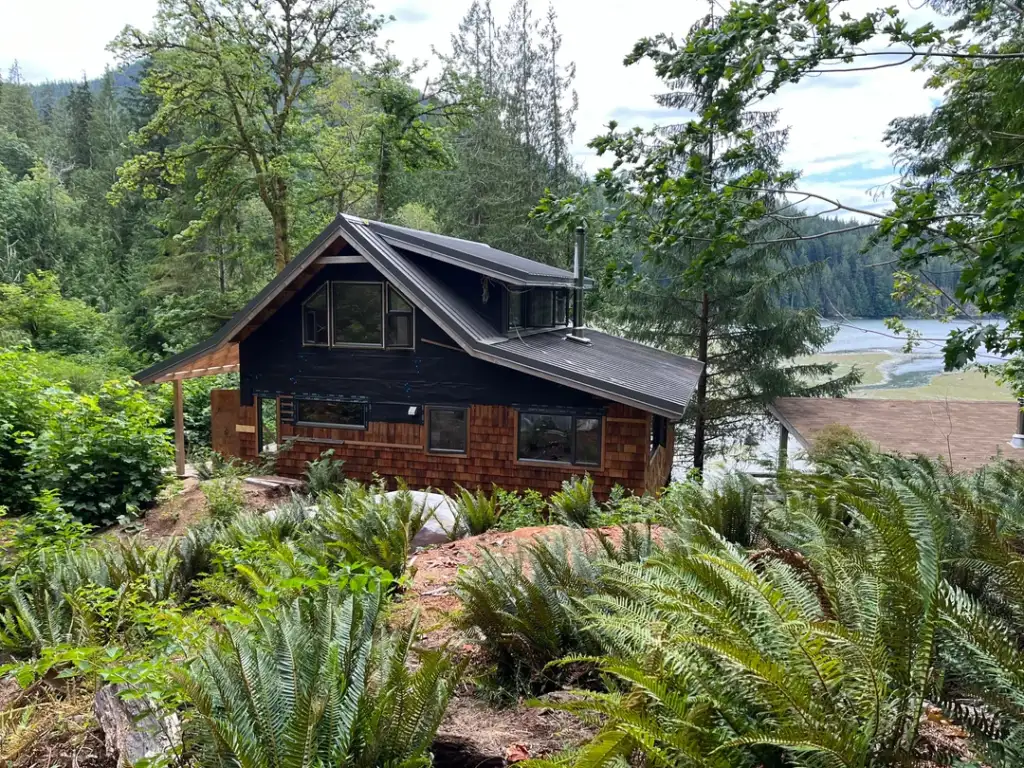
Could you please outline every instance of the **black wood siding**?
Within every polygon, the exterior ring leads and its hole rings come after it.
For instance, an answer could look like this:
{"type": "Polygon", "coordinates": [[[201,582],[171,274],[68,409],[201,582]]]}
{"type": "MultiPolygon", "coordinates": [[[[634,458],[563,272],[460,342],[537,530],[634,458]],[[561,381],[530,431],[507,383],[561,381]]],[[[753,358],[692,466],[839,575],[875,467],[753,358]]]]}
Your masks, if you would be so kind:
{"type": "MultiPolygon", "coordinates": [[[[510,405],[515,407],[560,408],[589,411],[603,409],[607,402],[589,394],[471,357],[457,348],[457,344],[417,308],[415,312],[415,350],[399,350],[304,347],[301,342],[301,302],[327,280],[378,280],[382,277],[368,264],[328,265],[294,297],[240,344],[241,395],[243,403],[250,403],[253,395],[293,395],[297,397],[340,396],[365,398],[374,403],[510,405]],[[446,345],[427,344],[424,339],[446,345]]],[[[476,290],[476,302],[481,301],[479,275],[458,284],[463,290],[476,290]]],[[[494,285],[489,302],[500,312],[503,304],[494,285]]]]}

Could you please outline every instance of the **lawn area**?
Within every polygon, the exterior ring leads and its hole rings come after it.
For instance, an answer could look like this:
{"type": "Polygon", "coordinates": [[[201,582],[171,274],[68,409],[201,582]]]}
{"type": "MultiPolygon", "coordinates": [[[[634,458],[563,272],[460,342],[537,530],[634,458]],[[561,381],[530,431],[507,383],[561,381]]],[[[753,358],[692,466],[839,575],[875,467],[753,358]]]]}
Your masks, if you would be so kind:
{"type": "Polygon", "coordinates": [[[803,358],[799,362],[811,364],[818,364],[833,362],[837,364],[836,375],[845,375],[855,367],[861,372],[861,385],[870,385],[882,383],[883,379],[882,366],[886,363],[893,361],[895,356],[883,351],[871,351],[873,352],[853,353],[821,354],[803,358]]]}
{"type": "Polygon", "coordinates": [[[856,389],[850,396],[869,398],[912,399],[999,400],[1013,400],[1013,395],[1007,387],[998,385],[993,377],[987,377],[979,371],[967,371],[963,372],[941,373],[932,378],[928,384],[916,387],[900,388],[856,389]]]}

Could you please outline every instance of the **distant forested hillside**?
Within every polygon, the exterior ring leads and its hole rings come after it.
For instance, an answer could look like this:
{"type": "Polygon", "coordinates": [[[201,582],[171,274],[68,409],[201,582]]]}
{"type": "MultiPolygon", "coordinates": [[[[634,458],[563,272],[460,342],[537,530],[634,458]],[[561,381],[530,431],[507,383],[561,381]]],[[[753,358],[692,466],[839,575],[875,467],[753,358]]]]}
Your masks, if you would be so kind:
{"type": "MultiPolygon", "coordinates": [[[[825,316],[887,317],[895,315],[914,315],[913,310],[892,297],[896,254],[885,244],[874,245],[862,253],[872,229],[859,229],[795,243],[788,255],[794,265],[816,264],[821,266],[785,298],[791,307],[812,307],[825,316]]],[[[793,227],[801,236],[813,236],[850,228],[865,222],[852,219],[822,217],[801,221],[793,227]]],[[[952,294],[959,274],[952,266],[939,264],[929,274],[937,284],[952,294]]]]}

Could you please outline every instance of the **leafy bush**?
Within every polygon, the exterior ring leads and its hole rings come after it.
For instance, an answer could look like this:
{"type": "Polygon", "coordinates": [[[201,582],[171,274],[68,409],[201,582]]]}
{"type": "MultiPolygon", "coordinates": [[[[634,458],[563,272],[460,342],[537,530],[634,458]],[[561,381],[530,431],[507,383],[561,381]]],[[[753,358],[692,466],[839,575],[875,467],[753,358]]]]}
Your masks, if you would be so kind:
{"type": "Polygon", "coordinates": [[[23,514],[31,511],[40,489],[36,478],[29,475],[28,468],[32,446],[37,435],[42,431],[45,417],[43,394],[49,385],[28,362],[23,355],[13,352],[0,352],[0,495],[0,502],[9,508],[11,514],[23,514]]]}
{"type": "Polygon", "coordinates": [[[615,485],[610,494],[608,501],[601,510],[594,521],[597,526],[604,526],[621,525],[635,523],[650,523],[659,522],[664,514],[661,506],[653,497],[646,495],[638,496],[628,491],[621,485],[615,485]]]}
{"type": "Polygon", "coordinates": [[[63,503],[78,516],[88,522],[109,523],[152,502],[163,482],[162,471],[172,459],[173,451],[167,432],[158,427],[159,414],[152,404],[134,384],[113,381],[105,383],[96,395],[74,395],[65,391],[49,391],[42,402],[43,428],[32,444],[29,468],[40,487],[57,489],[63,503]]]}
{"type": "Polygon", "coordinates": [[[79,353],[93,353],[106,344],[110,335],[105,316],[78,299],[67,299],[62,296],[57,276],[53,272],[37,271],[26,276],[22,284],[0,284],[0,338],[13,338],[13,333],[18,333],[37,350],[58,352],[64,355],[79,353]]]}
{"type": "Polygon", "coordinates": [[[382,483],[365,488],[349,482],[340,493],[330,493],[321,497],[320,512],[314,522],[320,538],[328,542],[333,542],[352,558],[388,570],[398,580],[405,572],[412,541],[433,513],[424,503],[417,504],[409,491],[404,489],[386,495],[382,483]]]}
{"type": "Polygon", "coordinates": [[[380,766],[429,766],[429,749],[462,670],[443,652],[421,654],[413,672],[408,659],[416,629],[388,637],[377,632],[383,599],[382,590],[344,596],[334,589],[325,589],[277,607],[271,614],[257,614],[250,624],[229,623],[222,637],[211,644],[180,678],[185,698],[195,710],[186,724],[187,746],[196,748],[202,765],[248,765],[287,768],[315,765],[343,765],[361,768],[380,766]]]}
{"type": "Polygon", "coordinates": [[[574,477],[570,480],[562,482],[562,490],[551,496],[551,505],[555,513],[555,517],[561,522],[579,527],[590,527],[593,523],[598,510],[593,494],[593,480],[589,475],[585,475],[582,479],[574,477]]]}
{"type": "Polygon", "coordinates": [[[334,458],[334,450],[330,449],[321,453],[319,458],[312,461],[306,462],[305,476],[309,493],[315,497],[330,492],[338,490],[344,481],[343,467],[344,461],[334,458]]]}
{"type": "Polygon", "coordinates": [[[453,538],[469,535],[473,536],[485,533],[497,524],[499,516],[499,510],[496,493],[489,496],[481,489],[477,489],[475,494],[460,486],[459,492],[455,500],[455,530],[451,532],[453,538]]]}
{"type": "Polygon", "coordinates": [[[602,582],[602,565],[619,561],[639,561],[647,558],[653,549],[651,538],[635,528],[622,528],[622,545],[616,548],[608,538],[595,533],[541,539],[522,546],[511,558],[482,549],[475,563],[459,575],[455,589],[465,608],[460,620],[464,627],[480,633],[484,650],[496,682],[509,694],[537,693],[559,686],[582,673],[580,669],[547,666],[568,654],[590,654],[599,652],[602,647],[597,637],[587,627],[588,620],[576,609],[578,600],[606,589],[602,582]]]}
{"type": "Polygon", "coordinates": [[[203,482],[201,488],[207,500],[207,509],[210,517],[216,520],[230,520],[245,509],[245,498],[241,481],[234,477],[222,477],[203,482]]]}
{"type": "Polygon", "coordinates": [[[516,530],[520,528],[546,525],[549,506],[541,494],[535,490],[530,489],[521,494],[515,491],[509,491],[495,487],[494,494],[499,512],[497,527],[501,530],[508,531],[516,530]]]}

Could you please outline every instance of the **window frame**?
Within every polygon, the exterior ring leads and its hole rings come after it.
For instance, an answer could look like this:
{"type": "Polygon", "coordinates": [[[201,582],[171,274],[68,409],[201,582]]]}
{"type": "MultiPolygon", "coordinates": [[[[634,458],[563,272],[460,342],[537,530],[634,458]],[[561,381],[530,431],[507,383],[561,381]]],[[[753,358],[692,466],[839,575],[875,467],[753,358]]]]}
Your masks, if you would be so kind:
{"type": "Polygon", "coordinates": [[[531,465],[544,465],[558,467],[581,467],[602,471],[605,454],[605,429],[607,421],[604,415],[596,415],[572,413],[548,409],[517,409],[516,415],[514,443],[515,457],[516,462],[531,465]],[[570,436],[570,446],[571,460],[566,462],[546,459],[536,459],[524,458],[520,456],[520,438],[523,415],[538,416],[555,416],[571,418],[570,436]],[[578,423],[579,419],[597,419],[599,423],[599,457],[597,463],[580,463],[577,459],[577,439],[578,423]]]}
{"type": "Polygon", "coordinates": [[[331,347],[333,327],[332,318],[332,296],[331,281],[324,281],[319,288],[313,291],[301,302],[300,315],[300,330],[303,347],[320,347],[327,348],[331,347]],[[306,306],[321,290],[325,290],[327,299],[327,339],[326,343],[308,342],[306,339],[306,306]]]}
{"type": "Polygon", "coordinates": [[[365,431],[368,427],[369,419],[369,410],[367,402],[360,400],[352,400],[315,397],[297,397],[292,398],[293,418],[293,424],[297,426],[365,431]],[[343,424],[331,422],[307,421],[300,418],[302,402],[315,402],[350,405],[359,405],[362,410],[362,424],[343,424]]]}
{"type": "Polygon", "coordinates": [[[469,440],[470,406],[434,405],[429,405],[424,408],[425,413],[424,424],[425,430],[424,441],[425,451],[430,454],[448,456],[468,456],[469,440]],[[431,420],[435,411],[460,411],[464,413],[464,448],[460,450],[437,448],[431,447],[431,420]]]}
{"type": "Polygon", "coordinates": [[[386,333],[387,303],[386,288],[388,283],[384,281],[351,280],[331,280],[326,282],[330,284],[329,319],[330,324],[329,331],[330,347],[337,348],[385,349],[386,333]],[[381,330],[380,343],[344,342],[338,342],[335,338],[335,326],[334,285],[372,285],[380,287],[380,302],[381,330]]]}
{"type": "Polygon", "coordinates": [[[555,322],[555,308],[554,289],[548,288],[534,288],[529,291],[529,298],[526,303],[527,317],[527,323],[526,327],[531,330],[537,330],[552,329],[558,327],[555,322]],[[550,320],[550,324],[534,324],[533,316],[536,308],[541,308],[542,302],[547,304],[546,308],[549,314],[550,320]]]}
{"type": "Polygon", "coordinates": [[[414,304],[390,282],[385,282],[385,295],[383,339],[385,348],[396,350],[416,350],[416,309],[414,304]],[[388,344],[388,321],[392,314],[399,316],[410,316],[410,344],[406,346],[396,346],[388,344]],[[391,296],[393,292],[409,306],[409,310],[392,310],[391,305],[391,296]]]}

